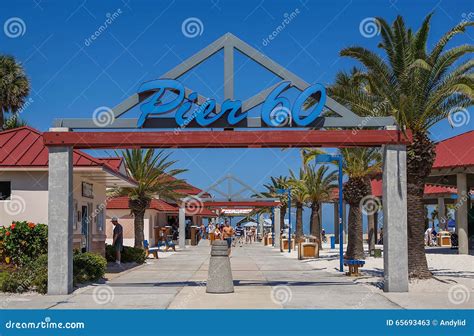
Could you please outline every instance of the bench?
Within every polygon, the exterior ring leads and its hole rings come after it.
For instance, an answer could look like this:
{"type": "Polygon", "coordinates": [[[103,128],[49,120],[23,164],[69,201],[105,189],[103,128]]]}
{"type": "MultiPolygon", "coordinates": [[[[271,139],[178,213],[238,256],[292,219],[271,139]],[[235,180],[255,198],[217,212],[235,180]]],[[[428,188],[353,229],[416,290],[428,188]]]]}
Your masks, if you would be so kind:
{"type": "Polygon", "coordinates": [[[158,248],[165,247],[164,251],[166,252],[167,251],[171,248],[174,250],[172,251],[176,251],[176,247],[174,242],[170,239],[166,241],[159,241],[156,247],[158,248]]]}
{"type": "Polygon", "coordinates": [[[158,259],[158,254],[159,248],[158,246],[154,247],[150,247],[149,244],[150,243],[146,240],[144,240],[144,246],[146,254],[147,259],[149,255],[152,254],[153,254],[154,258],[157,259],[158,259]]]}
{"type": "Polygon", "coordinates": [[[363,267],[365,263],[365,261],[363,260],[345,260],[344,263],[344,265],[349,267],[349,272],[346,273],[346,275],[351,276],[359,276],[359,267],[363,267]]]}

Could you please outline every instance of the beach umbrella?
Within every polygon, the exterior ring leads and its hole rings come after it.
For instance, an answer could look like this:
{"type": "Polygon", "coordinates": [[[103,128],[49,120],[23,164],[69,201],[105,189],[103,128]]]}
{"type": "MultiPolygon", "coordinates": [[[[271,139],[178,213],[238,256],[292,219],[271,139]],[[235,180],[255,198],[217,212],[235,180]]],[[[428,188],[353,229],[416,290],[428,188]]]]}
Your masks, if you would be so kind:
{"type": "Polygon", "coordinates": [[[249,222],[244,223],[243,226],[246,227],[257,227],[257,223],[249,221],[249,222]]]}

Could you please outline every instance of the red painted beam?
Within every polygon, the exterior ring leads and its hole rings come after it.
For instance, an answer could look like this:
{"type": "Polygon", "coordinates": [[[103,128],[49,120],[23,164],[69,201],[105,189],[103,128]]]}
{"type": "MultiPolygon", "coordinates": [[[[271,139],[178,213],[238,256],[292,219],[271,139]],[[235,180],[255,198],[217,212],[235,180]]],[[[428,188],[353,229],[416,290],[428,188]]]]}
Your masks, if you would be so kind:
{"type": "Polygon", "coordinates": [[[181,131],[177,132],[167,131],[143,132],[44,132],[45,146],[71,146],[84,149],[97,148],[115,149],[120,148],[266,148],[271,147],[275,148],[298,147],[374,147],[386,144],[409,144],[411,140],[411,131],[405,136],[402,132],[395,130],[285,130],[253,131],[181,131]]]}
{"type": "Polygon", "coordinates": [[[266,201],[258,201],[246,202],[240,201],[242,202],[234,201],[225,202],[219,201],[205,201],[203,204],[204,207],[215,207],[234,208],[238,209],[239,208],[264,207],[279,206],[281,202],[275,201],[276,202],[266,201]]]}

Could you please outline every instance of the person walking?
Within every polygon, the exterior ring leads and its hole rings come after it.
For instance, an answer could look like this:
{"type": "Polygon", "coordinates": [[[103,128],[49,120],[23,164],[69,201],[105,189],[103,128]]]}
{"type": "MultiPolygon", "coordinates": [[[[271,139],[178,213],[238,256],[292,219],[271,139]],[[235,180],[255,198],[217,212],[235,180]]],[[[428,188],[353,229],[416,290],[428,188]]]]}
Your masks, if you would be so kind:
{"type": "Polygon", "coordinates": [[[228,248],[228,254],[230,257],[231,252],[232,240],[232,238],[234,234],[234,230],[230,225],[228,221],[226,219],[224,226],[222,234],[223,239],[226,240],[228,248]]]}
{"type": "Polygon", "coordinates": [[[238,223],[235,229],[235,238],[236,238],[233,243],[233,247],[234,246],[237,244],[239,244],[239,247],[242,247],[243,243],[243,238],[244,232],[243,228],[242,228],[240,223],[238,223]]]}
{"type": "Polygon", "coordinates": [[[116,217],[112,217],[111,221],[114,226],[113,231],[113,242],[112,244],[115,250],[116,256],[116,262],[119,266],[121,263],[121,254],[123,247],[123,229],[122,225],[118,223],[118,218],[116,217]]]}
{"type": "Polygon", "coordinates": [[[207,230],[208,234],[208,238],[210,242],[210,246],[211,245],[215,238],[215,228],[216,228],[213,222],[210,222],[208,225],[207,230]]]}

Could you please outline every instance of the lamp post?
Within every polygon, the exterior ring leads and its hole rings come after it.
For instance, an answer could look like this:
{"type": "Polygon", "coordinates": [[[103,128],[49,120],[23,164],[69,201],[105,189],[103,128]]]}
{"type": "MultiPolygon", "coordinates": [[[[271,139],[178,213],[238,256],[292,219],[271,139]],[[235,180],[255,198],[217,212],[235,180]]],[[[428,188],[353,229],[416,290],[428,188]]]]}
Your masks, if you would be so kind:
{"type": "MultiPolygon", "coordinates": [[[[291,222],[291,188],[286,188],[288,189],[277,189],[277,194],[283,194],[286,192],[288,196],[288,218],[289,222],[288,241],[288,253],[292,252],[291,251],[291,227],[292,229],[291,222]]],[[[283,222],[283,226],[284,228],[284,224],[283,222]]]]}
{"type": "Polygon", "coordinates": [[[342,181],[343,179],[342,156],[337,154],[321,154],[316,156],[315,163],[334,163],[334,161],[337,161],[338,167],[338,172],[339,206],[339,241],[340,263],[340,272],[344,271],[343,266],[344,268],[343,255],[343,216],[342,218],[343,210],[343,194],[342,181]]]}

